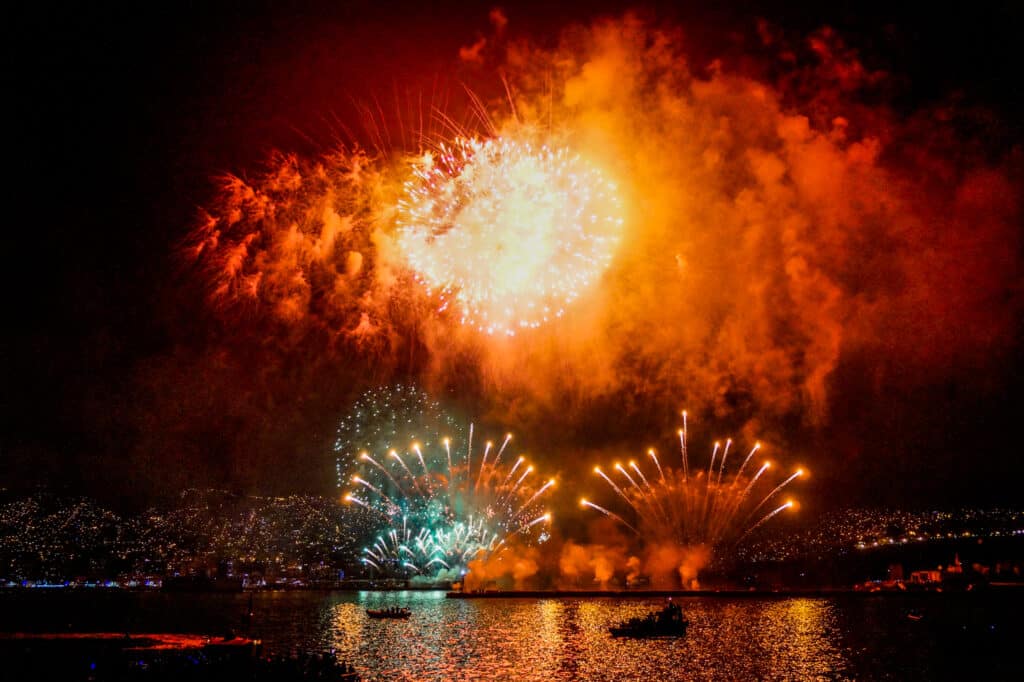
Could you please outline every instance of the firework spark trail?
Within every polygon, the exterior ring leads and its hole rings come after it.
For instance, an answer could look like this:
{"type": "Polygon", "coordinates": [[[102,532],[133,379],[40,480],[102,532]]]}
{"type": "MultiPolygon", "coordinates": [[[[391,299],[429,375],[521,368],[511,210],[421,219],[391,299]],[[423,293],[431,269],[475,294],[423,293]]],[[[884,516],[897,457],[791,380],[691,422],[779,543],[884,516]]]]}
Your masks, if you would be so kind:
{"type": "Polygon", "coordinates": [[[396,450],[392,450],[387,454],[393,459],[399,463],[399,464],[411,480],[415,488],[422,493],[418,479],[412,472],[405,462],[396,450]]]}
{"type": "MultiPolygon", "coordinates": [[[[443,440],[443,444],[446,452],[447,462],[447,471],[452,472],[452,465],[450,445],[450,439],[446,437],[443,440]]],[[[449,483],[450,485],[453,479],[449,478],[449,483]]]]}
{"type": "Polygon", "coordinates": [[[665,475],[660,463],[657,457],[654,448],[648,450],[648,454],[652,459],[655,463],[660,476],[661,482],[664,483],[665,481],[665,475]]]}
{"type": "Polygon", "coordinates": [[[581,499],[581,506],[592,508],[617,521],[634,532],[639,536],[643,536],[640,532],[619,515],[605,508],[590,502],[585,499],[581,499]]]}
{"type": "Polygon", "coordinates": [[[616,186],[570,151],[507,136],[481,140],[461,137],[417,158],[398,204],[398,243],[420,281],[439,298],[438,311],[451,310],[464,323],[488,334],[513,335],[519,330],[534,328],[563,315],[565,308],[587,290],[609,264],[623,226],[616,186]]]}
{"type": "Polygon", "coordinates": [[[427,467],[423,457],[422,452],[418,443],[413,443],[412,448],[417,456],[421,465],[423,471],[423,475],[429,475],[427,467]]]}
{"type": "Polygon", "coordinates": [[[741,540],[779,513],[786,509],[790,508],[794,505],[791,501],[786,503],[765,515],[756,523],[749,528],[745,532],[740,538],[741,540]]]}
{"type": "Polygon", "coordinates": [[[529,465],[507,494],[505,497],[509,497],[513,496],[515,492],[523,482],[530,473],[532,473],[533,469],[532,465],[529,465]]]}
{"type": "Polygon", "coordinates": [[[711,489],[714,467],[716,458],[721,447],[720,442],[716,441],[709,464],[707,474],[705,478],[704,495],[701,504],[701,523],[707,525],[710,517],[712,511],[710,507],[711,489]]]}
{"type": "Polygon", "coordinates": [[[552,518],[550,513],[545,513],[545,514],[532,520],[528,521],[512,532],[507,535],[506,538],[503,538],[502,543],[510,537],[519,533],[521,533],[536,525],[541,523],[550,522],[551,518],[552,518]]]}
{"type": "MultiPolygon", "coordinates": [[[[630,461],[629,466],[636,472],[647,488],[648,493],[652,496],[646,499],[653,500],[654,513],[661,516],[664,521],[668,521],[669,515],[662,502],[655,494],[654,489],[635,461],[630,461]]],[[[662,480],[664,480],[664,476],[662,472],[662,480]]],[[[649,452],[653,455],[653,450],[649,452]]],[[[654,461],[657,463],[656,456],[654,461]]],[[[660,472],[660,464],[659,469],[660,472]]]]}
{"type": "Polygon", "coordinates": [[[684,480],[688,477],[687,437],[687,410],[682,411],[683,427],[680,432],[680,446],[684,480]]]}
{"type": "Polygon", "coordinates": [[[595,467],[594,472],[605,480],[619,496],[623,498],[631,507],[635,507],[629,497],[599,468],[601,467],[595,467]]]}
{"type": "Polygon", "coordinates": [[[520,456],[517,460],[513,466],[506,475],[502,483],[502,487],[508,484],[515,472],[521,464],[525,461],[524,457],[520,456]]]}
{"type": "Polygon", "coordinates": [[[397,480],[394,478],[390,472],[367,453],[361,453],[360,459],[371,464],[383,473],[396,489],[405,494],[404,490],[397,480]]]}
{"type": "MultiPolygon", "coordinates": [[[[721,523],[723,515],[716,514],[717,509],[722,503],[723,488],[721,482],[725,469],[726,462],[730,448],[732,444],[732,439],[728,437],[721,456],[717,479],[715,483],[716,489],[716,493],[710,502],[709,515],[711,519],[718,519],[721,523]]],[[[716,535],[717,528],[712,527],[712,535],[716,535]]],[[[735,487],[735,480],[730,487],[735,487]]],[[[723,503],[728,505],[728,502],[723,503]]]]}
{"type": "Polygon", "coordinates": [[[614,466],[615,469],[620,472],[639,493],[643,494],[643,491],[633,478],[629,474],[621,464],[617,463],[614,466]]]}
{"type": "Polygon", "coordinates": [[[496,467],[500,461],[502,455],[508,444],[512,438],[512,433],[507,433],[505,438],[496,455],[492,463],[491,467],[493,473],[496,467]]]}
{"type": "MultiPolygon", "coordinates": [[[[636,462],[630,461],[628,465],[636,474],[636,479],[620,464],[613,465],[631,484],[621,488],[598,467],[593,470],[626,503],[636,519],[636,526],[614,512],[586,500],[581,501],[582,506],[591,507],[631,529],[650,546],[658,546],[668,542],[683,548],[703,545],[713,550],[728,551],[751,532],[791,505],[786,505],[749,525],[763,505],[801,474],[802,470],[777,485],[759,504],[748,509],[749,495],[771,466],[766,461],[753,475],[747,476],[742,473],[751,457],[760,449],[760,444],[755,445],[734,474],[729,472],[728,456],[733,442],[730,438],[725,444],[715,443],[707,469],[690,478],[687,471],[662,467],[653,449],[647,450],[659,473],[658,479],[648,478],[636,462]]],[[[685,426],[679,431],[682,462],[688,469],[685,426]]]]}
{"type": "Polygon", "coordinates": [[[758,441],[751,450],[743,461],[737,473],[737,476],[741,476],[747,464],[756,452],[760,449],[761,445],[758,441]]]}
{"type": "MultiPolygon", "coordinates": [[[[658,503],[661,508],[662,514],[666,519],[670,518],[672,523],[677,526],[680,524],[679,515],[679,510],[674,506],[666,507],[659,498],[658,503]]],[[[660,485],[664,487],[668,485],[665,472],[662,467],[654,449],[650,448],[647,453],[655,463],[660,476],[660,485]]],[[[679,435],[682,440],[684,431],[679,429],[679,435]]],[[[683,481],[686,482],[686,474],[684,469],[683,481]]],[[[688,500],[684,500],[684,507],[688,504],[688,500]]],[[[685,455],[683,461],[685,465],[685,455]]]]}
{"type": "MultiPolygon", "coordinates": [[[[732,517],[739,513],[748,496],[764,473],[771,469],[771,463],[766,461],[756,472],[750,479],[748,483],[738,495],[733,495],[731,502],[727,503],[726,516],[732,517]]],[[[734,478],[733,487],[742,480],[739,472],[743,469],[742,465],[734,478]]],[[[758,505],[750,514],[745,521],[748,523],[753,514],[762,505],[758,505]]],[[[760,448],[759,442],[751,451],[751,455],[760,448]]],[[[790,481],[786,481],[779,488],[783,487],[790,481]]],[[[762,503],[767,502],[767,497],[762,503]]]]}
{"type": "Polygon", "coordinates": [[[719,469],[717,483],[720,484],[725,469],[726,461],[728,456],[729,450],[732,444],[732,440],[730,437],[726,442],[719,469]]]}
{"type": "Polygon", "coordinates": [[[802,470],[799,469],[768,493],[750,513],[748,519],[750,518],[774,496],[784,488],[791,482],[803,474],[802,470]]]}
{"type": "Polygon", "coordinates": [[[473,435],[474,427],[473,423],[470,423],[469,428],[469,437],[467,440],[467,453],[466,457],[467,475],[467,481],[472,473],[472,453],[473,435]]]}
{"type": "Polygon", "coordinates": [[[741,501],[746,498],[762,474],[770,468],[770,463],[766,461],[751,479],[747,486],[744,489],[741,496],[741,501]]]}
{"type": "MultiPolygon", "coordinates": [[[[650,499],[646,495],[644,491],[620,464],[616,463],[613,467],[619,472],[628,480],[631,485],[637,492],[640,499],[648,503],[648,506],[654,507],[654,505],[650,503],[650,499]]],[[[643,510],[639,507],[636,507],[637,513],[643,517],[647,515],[647,511],[643,510]]],[[[654,509],[655,513],[658,510],[654,509]]]]}
{"type": "Polygon", "coordinates": [[[474,484],[474,488],[478,487],[483,476],[487,463],[487,458],[493,444],[489,439],[485,444],[485,448],[476,481],[474,484]]]}
{"type": "Polygon", "coordinates": [[[651,486],[647,479],[637,465],[636,462],[632,460],[628,463],[630,467],[636,473],[648,490],[652,490],[651,486]]]}
{"type": "Polygon", "coordinates": [[[714,443],[714,447],[708,468],[707,484],[710,485],[712,472],[713,471],[716,458],[721,446],[719,441],[714,443]]]}
{"type": "Polygon", "coordinates": [[[534,502],[547,490],[555,484],[555,479],[551,479],[535,492],[524,502],[523,502],[515,512],[517,515],[522,513],[524,509],[530,506],[534,502]]]}
{"type": "Polygon", "coordinates": [[[389,504],[397,507],[397,504],[385,493],[381,489],[369,482],[358,476],[353,477],[353,482],[363,486],[369,489],[378,495],[382,499],[389,504]]]}
{"type": "Polygon", "coordinates": [[[385,511],[376,506],[372,505],[368,502],[359,498],[352,494],[348,494],[343,497],[343,501],[347,502],[351,502],[363,507],[380,515],[384,518],[390,520],[390,515],[385,511]]]}
{"type": "MultiPolygon", "coordinates": [[[[638,504],[626,494],[626,492],[621,488],[598,467],[594,467],[594,472],[606,481],[612,488],[634,511],[637,515],[643,517],[645,514],[638,504]]],[[[621,465],[614,465],[616,469],[622,471],[621,465]]],[[[627,473],[626,477],[629,478],[627,473]]]]}

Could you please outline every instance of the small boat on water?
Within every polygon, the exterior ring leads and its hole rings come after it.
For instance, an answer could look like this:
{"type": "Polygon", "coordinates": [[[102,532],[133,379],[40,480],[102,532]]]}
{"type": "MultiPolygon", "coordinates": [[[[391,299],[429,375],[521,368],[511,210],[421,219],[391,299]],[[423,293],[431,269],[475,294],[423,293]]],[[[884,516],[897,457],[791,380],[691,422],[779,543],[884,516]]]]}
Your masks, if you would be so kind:
{"type": "Polygon", "coordinates": [[[618,625],[608,628],[613,637],[654,638],[685,636],[689,623],[684,617],[680,607],[670,601],[661,611],[649,614],[643,618],[633,618],[618,625]]]}
{"type": "Polygon", "coordinates": [[[367,609],[366,612],[370,618],[381,619],[406,619],[410,617],[411,613],[410,609],[403,607],[399,608],[395,607],[380,609],[367,609]]]}

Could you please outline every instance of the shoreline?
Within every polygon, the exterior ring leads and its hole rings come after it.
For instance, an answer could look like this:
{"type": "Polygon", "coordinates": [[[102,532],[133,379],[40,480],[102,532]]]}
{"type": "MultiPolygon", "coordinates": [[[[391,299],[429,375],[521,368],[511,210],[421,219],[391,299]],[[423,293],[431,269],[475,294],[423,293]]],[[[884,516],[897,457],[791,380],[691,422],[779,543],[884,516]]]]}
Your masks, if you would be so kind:
{"type": "Polygon", "coordinates": [[[870,591],[843,587],[760,589],[755,590],[730,588],[693,590],[671,589],[597,590],[577,589],[529,590],[491,590],[476,592],[451,591],[447,586],[373,587],[341,586],[263,587],[232,590],[206,589],[180,589],[168,590],[159,588],[58,586],[0,586],[0,594],[122,593],[149,594],[183,594],[236,595],[266,593],[313,592],[328,593],[336,592],[347,593],[444,592],[447,599],[508,599],[521,598],[544,599],[602,598],[617,599],[639,599],[677,597],[700,598],[774,598],[856,596],[862,597],[926,595],[935,596],[1024,593],[1024,582],[1018,583],[992,583],[982,589],[970,590],[913,589],[909,590],[887,589],[870,591]]]}
{"type": "Polygon", "coordinates": [[[970,596],[1012,592],[1024,593],[1024,585],[1007,585],[991,586],[983,590],[973,591],[960,590],[952,591],[930,590],[886,590],[868,591],[849,588],[787,589],[773,590],[743,590],[733,589],[711,590],[521,590],[474,592],[446,592],[446,599],[512,599],[519,598],[542,599],[606,598],[615,599],[642,599],[675,597],[696,598],[736,598],[785,599],[799,597],[809,597],[820,598],[840,596],[870,597],[919,596],[939,597],[946,596],[970,596]]]}

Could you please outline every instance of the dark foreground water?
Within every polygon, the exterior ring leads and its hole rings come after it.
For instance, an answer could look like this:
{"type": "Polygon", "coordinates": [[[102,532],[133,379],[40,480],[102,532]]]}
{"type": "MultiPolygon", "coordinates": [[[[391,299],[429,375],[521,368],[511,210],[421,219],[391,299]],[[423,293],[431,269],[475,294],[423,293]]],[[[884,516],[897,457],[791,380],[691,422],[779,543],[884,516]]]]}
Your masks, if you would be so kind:
{"type": "Polygon", "coordinates": [[[262,639],[268,653],[334,649],[368,680],[690,680],[831,680],[1024,679],[1024,594],[911,595],[876,597],[842,596],[823,598],[680,598],[691,627],[686,637],[673,640],[611,639],[607,626],[631,616],[647,613],[662,603],[655,599],[508,599],[446,600],[441,592],[344,593],[300,592],[254,594],[252,628],[246,626],[250,597],[246,595],[58,592],[0,592],[0,631],[220,632],[227,628],[262,639]],[[379,621],[366,618],[366,607],[409,605],[415,613],[408,621],[379,621]],[[908,619],[908,612],[920,613],[921,621],[908,619]]]}

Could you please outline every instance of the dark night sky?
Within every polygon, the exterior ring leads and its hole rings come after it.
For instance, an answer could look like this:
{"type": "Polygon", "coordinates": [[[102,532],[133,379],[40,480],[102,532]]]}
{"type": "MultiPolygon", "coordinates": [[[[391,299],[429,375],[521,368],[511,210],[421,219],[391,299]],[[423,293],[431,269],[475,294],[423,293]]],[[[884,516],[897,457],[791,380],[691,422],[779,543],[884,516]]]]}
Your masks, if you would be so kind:
{"type": "MultiPolygon", "coordinates": [[[[270,150],[318,151],[310,139],[329,139],[357,102],[416,80],[426,84],[449,68],[458,49],[487,29],[488,4],[468,9],[454,3],[384,3],[162,2],[142,5],[68,10],[57,4],[4,11],[7,196],[3,238],[6,320],[0,348],[0,487],[18,488],[43,483],[134,504],[163,489],[203,483],[253,490],[330,490],[328,445],[335,417],[352,394],[349,367],[310,382],[298,357],[291,373],[304,392],[274,385],[269,396],[248,392],[243,406],[233,404],[232,391],[205,383],[202,373],[225,361],[217,349],[230,347],[231,329],[204,312],[199,292],[171,256],[209,195],[211,175],[258,166],[270,150]],[[181,415],[159,415],[170,404],[181,415]],[[283,423],[266,423],[278,411],[283,423]]],[[[1024,471],[1018,443],[1022,360],[1019,346],[1011,357],[965,385],[948,376],[889,395],[884,403],[857,393],[858,379],[838,371],[832,382],[835,401],[831,420],[806,437],[824,463],[816,494],[820,501],[934,503],[1019,501],[1019,482],[1024,471]]],[[[889,9],[887,3],[737,3],[727,10],[648,8],[654,16],[706,27],[693,40],[710,44],[763,18],[798,33],[831,24],[871,57],[907,78],[899,106],[916,107],[954,92],[994,112],[1009,144],[1020,140],[1021,80],[1012,67],[1024,16],[1012,3],[981,2],[918,11],[889,9]]],[[[611,3],[587,3],[587,10],[526,3],[505,6],[512,30],[551,41],[565,23],[617,11],[611,3]]],[[[273,349],[242,348],[252,363],[266,362],[273,349]]]]}

